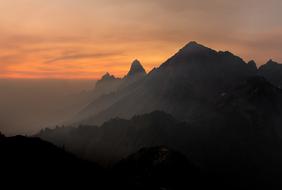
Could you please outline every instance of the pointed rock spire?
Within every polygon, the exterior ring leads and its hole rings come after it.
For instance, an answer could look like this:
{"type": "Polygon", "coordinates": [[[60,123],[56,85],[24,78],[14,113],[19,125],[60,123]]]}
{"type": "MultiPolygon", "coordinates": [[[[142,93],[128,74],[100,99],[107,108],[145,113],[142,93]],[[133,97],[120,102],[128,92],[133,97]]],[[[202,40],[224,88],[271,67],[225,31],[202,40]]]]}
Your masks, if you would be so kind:
{"type": "Polygon", "coordinates": [[[131,67],[127,75],[127,77],[133,76],[137,74],[146,74],[146,72],[142,65],[141,65],[140,61],[136,59],[136,60],[133,61],[131,65],[131,67]]]}

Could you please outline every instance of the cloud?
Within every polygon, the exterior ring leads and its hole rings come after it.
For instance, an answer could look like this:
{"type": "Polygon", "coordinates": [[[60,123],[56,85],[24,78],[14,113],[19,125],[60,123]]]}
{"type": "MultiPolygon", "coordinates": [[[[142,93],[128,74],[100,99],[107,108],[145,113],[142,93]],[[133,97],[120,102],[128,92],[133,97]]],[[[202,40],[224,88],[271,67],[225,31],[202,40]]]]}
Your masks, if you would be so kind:
{"type": "Polygon", "coordinates": [[[50,60],[45,61],[45,63],[53,63],[62,61],[67,60],[76,60],[87,59],[91,59],[109,57],[122,54],[119,52],[105,52],[103,53],[85,53],[72,54],[66,53],[68,54],[59,57],[48,59],[50,60]]]}
{"type": "Polygon", "coordinates": [[[15,63],[20,61],[21,59],[22,58],[15,54],[13,55],[0,55],[0,63],[2,64],[15,63]]]}

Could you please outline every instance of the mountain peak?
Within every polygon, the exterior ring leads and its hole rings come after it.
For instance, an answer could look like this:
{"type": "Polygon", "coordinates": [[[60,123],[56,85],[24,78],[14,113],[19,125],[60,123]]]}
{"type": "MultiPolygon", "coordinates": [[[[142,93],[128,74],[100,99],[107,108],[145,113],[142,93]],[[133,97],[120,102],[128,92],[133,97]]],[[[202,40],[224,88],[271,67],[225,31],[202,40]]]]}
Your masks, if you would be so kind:
{"type": "Polygon", "coordinates": [[[146,74],[146,72],[139,60],[136,59],[132,62],[131,67],[127,75],[128,76],[133,76],[137,74],[146,74]]]}
{"type": "Polygon", "coordinates": [[[191,62],[202,62],[198,60],[203,58],[206,57],[216,56],[218,53],[218,52],[205,46],[198,43],[194,41],[191,41],[182,48],[174,55],[167,60],[166,62],[161,65],[161,67],[166,67],[166,66],[179,64],[191,62]]]}
{"type": "Polygon", "coordinates": [[[211,49],[203,45],[196,42],[196,41],[192,41],[190,42],[183,47],[180,51],[186,51],[184,52],[189,51],[194,51],[207,50],[211,50],[211,49]]]}
{"type": "Polygon", "coordinates": [[[211,54],[209,55],[218,53],[216,51],[209,48],[194,41],[191,41],[178,51],[175,56],[177,57],[181,56],[180,57],[194,56],[201,55],[205,54],[205,55],[209,54],[211,54]]]}
{"type": "Polygon", "coordinates": [[[191,41],[185,46],[190,47],[195,47],[204,46],[200,44],[195,41],[191,41]]]}

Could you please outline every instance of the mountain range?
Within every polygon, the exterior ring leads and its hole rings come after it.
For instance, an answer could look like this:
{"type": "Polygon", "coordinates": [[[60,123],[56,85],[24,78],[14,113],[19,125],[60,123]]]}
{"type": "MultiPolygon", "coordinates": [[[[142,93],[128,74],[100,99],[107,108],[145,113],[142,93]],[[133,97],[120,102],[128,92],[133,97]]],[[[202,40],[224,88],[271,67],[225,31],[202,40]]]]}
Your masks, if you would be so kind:
{"type": "Polygon", "coordinates": [[[213,108],[214,100],[231,88],[238,85],[250,77],[257,76],[261,76],[265,78],[273,84],[279,87],[282,81],[281,68],[281,64],[276,63],[271,60],[266,64],[258,68],[254,60],[246,63],[239,57],[229,52],[216,51],[194,42],[190,42],[159,67],[154,69],[147,74],[138,60],[134,61],[128,74],[122,79],[114,77],[108,73],[97,82],[95,92],[100,95],[93,97],[93,101],[67,124],[83,124],[100,125],[104,122],[112,118],[119,117],[128,119],[135,115],[147,113],[157,110],[161,110],[171,114],[179,120],[194,121],[201,119],[211,112],[213,108]]]}
{"type": "MultiPolygon", "coordinates": [[[[266,64],[258,68],[254,61],[246,62],[239,57],[229,52],[216,51],[194,42],[190,42],[160,66],[154,69],[147,74],[139,61],[134,61],[128,74],[122,78],[117,78],[107,73],[98,83],[94,91],[93,101],[75,117],[71,120],[67,126],[42,130],[37,136],[67,150],[84,159],[94,161],[104,166],[112,166],[128,156],[129,172],[136,156],[129,156],[136,154],[143,158],[142,153],[135,153],[145,147],[168,147],[179,152],[188,158],[191,167],[198,168],[201,174],[207,174],[211,182],[219,183],[235,189],[245,187],[274,189],[281,186],[280,179],[282,175],[282,113],[281,64],[276,63],[271,60],[266,64]],[[218,179],[224,179],[219,182],[218,179]]],[[[147,179],[145,173],[142,178],[147,179]]]]}

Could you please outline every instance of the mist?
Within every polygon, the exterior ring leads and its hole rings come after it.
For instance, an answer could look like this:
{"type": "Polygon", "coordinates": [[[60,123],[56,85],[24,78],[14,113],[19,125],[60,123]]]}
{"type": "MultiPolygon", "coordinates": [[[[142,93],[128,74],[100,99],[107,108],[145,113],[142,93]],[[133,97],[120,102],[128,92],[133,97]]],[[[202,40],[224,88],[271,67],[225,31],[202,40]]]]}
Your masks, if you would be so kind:
{"type": "Polygon", "coordinates": [[[38,132],[43,128],[49,127],[53,127],[74,115],[87,104],[90,97],[91,91],[95,85],[95,80],[77,80],[33,79],[0,79],[0,131],[8,135],[14,135],[18,134],[27,135],[31,135],[38,132]]]}

